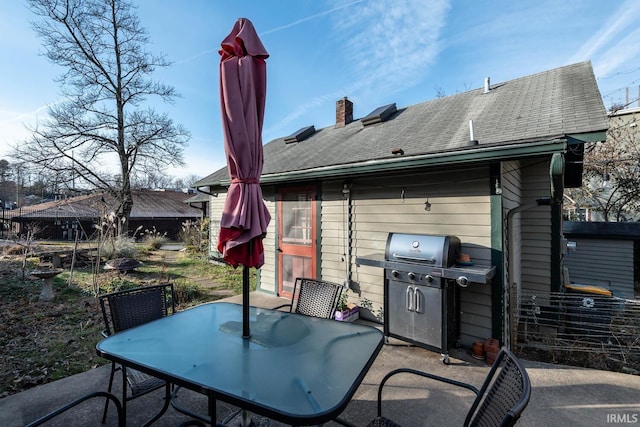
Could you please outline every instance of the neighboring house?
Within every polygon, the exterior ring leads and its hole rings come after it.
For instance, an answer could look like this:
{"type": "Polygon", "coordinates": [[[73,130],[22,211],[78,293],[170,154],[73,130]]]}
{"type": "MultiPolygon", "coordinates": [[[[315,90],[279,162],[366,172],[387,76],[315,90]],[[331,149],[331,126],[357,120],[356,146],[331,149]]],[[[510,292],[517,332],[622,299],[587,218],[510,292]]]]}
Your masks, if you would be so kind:
{"type": "MultiPolygon", "coordinates": [[[[40,239],[71,240],[75,239],[76,230],[80,230],[80,239],[91,238],[96,231],[96,226],[117,207],[116,200],[106,193],[97,192],[91,194],[67,198],[13,210],[7,212],[17,232],[23,233],[25,224],[36,224],[40,231],[36,237],[40,239]]],[[[202,219],[202,211],[185,204],[186,200],[194,195],[188,193],[170,190],[133,190],[133,206],[130,218],[129,229],[131,234],[140,227],[136,237],[140,237],[141,233],[154,230],[158,233],[165,234],[170,239],[176,239],[184,222],[202,219]]]]}
{"type": "MultiPolygon", "coordinates": [[[[353,120],[353,105],[346,97],[337,102],[335,125],[320,129],[308,126],[285,138],[276,139],[264,145],[264,166],[261,182],[264,198],[272,216],[265,242],[265,265],[260,269],[258,290],[287,297],[295,277],[308,276],[348,284],[360,298],[350,297],[366,306],[363,316],[373,320],[384,317],[384,278],[382,269],[356,264],[355,258],[384,252],[387,236],[393,232],[450,235],[460,237],[463,251],[477,264],[496,266],[497,273],[490,285],[474,283],[459,290],[460,344],[469,345],[478,339],[497,338],[508,346],[511,339],[509,313],[513,312],[518,289],[559,290],[562,283],[562,195],[565,187],[581,185],[583,143],[605,140],[607,118],[590,62],[583,62],[493,85],[485,81],[486,87],[397,109],[394,103],[380,108],[360,120],[353,120]],[[560,202],[539,206],[539,201],[552,199],[560,202]]],[[[212,252],[217,244],[220,215],[229,181],[226,167],[193,184],[213,194],[210,201],[212,252]]]]}
{"type": "Polygon", "coordinates": [[[612,291],[615,296],[627,299],[640,298],[640,223],[635,222],[576,222],[564,221],[564,233],[566,238],[576,243],[576,249],[565,257],[564,264],[568,270],[570,282],[575,283],[603,287],[612,291]]]}

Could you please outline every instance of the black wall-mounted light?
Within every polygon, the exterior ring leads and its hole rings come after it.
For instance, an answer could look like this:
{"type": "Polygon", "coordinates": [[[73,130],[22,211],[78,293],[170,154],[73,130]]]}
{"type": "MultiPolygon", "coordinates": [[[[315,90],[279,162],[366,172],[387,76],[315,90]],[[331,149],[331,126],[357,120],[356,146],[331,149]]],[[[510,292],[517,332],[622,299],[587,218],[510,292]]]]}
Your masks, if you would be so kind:
{"type": "Polygon", "coordinates": [[[424,204],[425,204],[425,208],[424,206],[425,211],[430,211],[431,209],[431,202],[430,204],[428,197],[427,199],[424,204]]]}

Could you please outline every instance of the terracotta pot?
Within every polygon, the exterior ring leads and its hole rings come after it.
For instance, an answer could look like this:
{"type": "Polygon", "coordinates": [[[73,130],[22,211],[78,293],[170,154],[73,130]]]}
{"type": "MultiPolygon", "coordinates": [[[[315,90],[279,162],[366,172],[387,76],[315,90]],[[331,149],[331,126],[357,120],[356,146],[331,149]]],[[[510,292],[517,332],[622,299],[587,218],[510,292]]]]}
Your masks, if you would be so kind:
{"type": "Polygon", "coordinates": [[[485,340],[484,344],[484,348],[485,352],[490,352],[497,353],[499,350],[499,342],[497,339],[493,338],[489,338],[485,340]]]}
{"type": "Polygon", "coordinates": [[[485,355],[486,353],[487,364],[492,365],[496,358],[499,351],[499,341],[494,338],[489,338],[485,340],[484,345],[485,355]]]}
{"type": "Polygon", "coordinates": [[[486,352],[486,361],[488,365],[493,365],[494,362],[496,357],[497,357],[497,352],[486,352]]]}
{"type": "Polygon", "coordinates": [[[485,355],[484,344],[482,341],[475,341],[472,346],[472,357],[477,358],[475,359],[483,360],[485,359],[485,355]]]}

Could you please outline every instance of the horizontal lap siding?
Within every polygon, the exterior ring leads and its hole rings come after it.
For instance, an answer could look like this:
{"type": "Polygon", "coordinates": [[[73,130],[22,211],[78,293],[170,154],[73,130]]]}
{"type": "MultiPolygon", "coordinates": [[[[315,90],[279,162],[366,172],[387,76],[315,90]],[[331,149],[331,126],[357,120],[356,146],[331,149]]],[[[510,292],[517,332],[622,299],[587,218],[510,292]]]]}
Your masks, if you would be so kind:
{"type": "MultiPolygon", "coordinates": [[[[273,293],[277,292],[277,285],[275,271],[275,266],[277,261],[275,253],[276,241],[276,221],[275,198],[272,188],[263,188],[263,195],[266,206],[271,216],[271,220],[268,227],[266,236],[263,240],[265,263],[259,272],[259,279],[258,288],[266,292],[273,293]]],[[[209,198],[210,208],[210,253],[215,256],[221,256],[217,249],[220,226],[220,220],[222,215],[223,207],[226,197],[226,193],[219,193],[218,196],[209,198]]]]}
{"type": "MultiPolygon", "coordinates": [[[[522,269],[522,226],[519,215],[515,215],[510,221],[510,223],[503,222],[503,231],[504,263],[502,283],[509,283],[509,277],[512,283],[521,283],[522,269]]],[[[505,162],[502,166],[502,200],[503,218],[507,217],[508,212],[522,204],[522,170],[521,161],[505,162]]],[[[502,310],[501,317],[501,328],[503,336],[499,337],[493,337],[500,339],[501,344],[505,345],[505,335],[511,323],[509,307],[506,305],[504,291],[499,286],[494,286],[493,291],[501,295],[493,299],[501,301],[502,310]]]]}
{"type": "Polygon", "coordinates": [[[260,290],[273,294],[277,294],[277,282],[276,273],[277,257],[276,253],[277,241],[277,216],[275,198],[276,200],[274,187],[262,187],[263,197],[266,206],[271,216],[271,220],[267,228],[267,233],[263,241],[265,264],[260,268],[259,275],[259,282],[258,286],[260,290]]]}
{"type": "MultiPolygon", "coordinates": [[[[351,182],[351,195],[353,199],[353,257],[384,253],[388,234],[392,232],[403,233],[454,235],[460,238],[463,252],[468,253],[477,264],[491,264],[491,206],[489,194],[488,167],[483,167],[428,174],[389,177],[381,179],[356,179],[351,182]],[[431,205],[431,211],[424,210],[427,199],[431,205]]],[[[462,345],[468,345],[477,339],[483,339],[491,336],[491,297],[489,285],[471,284],[468,288],[460,289],[461,339],[462,345]]],[[[383,290],[384,272],[380,268],[365,266],[354,266],[352,277],[361,291],[361,297],[373,302],[373,311],[378,315],[383,304],[383,290]]],[[[323,229],[323,246],[325,242],[325,236],[330,236],[332,242],[339,233],[339,226],[332,225],[329,232],[323,229]]],[[[326,275],[333,274],[341,277],[336,268],[338,264],[334,260],[326,275]]],[[[330,216],[324,209],[325,204],[329,207],[329,203],[323,199],[323,226],[330,216]]],[[[337,217],[340,210],[337,202],[330,210],[337,217]]],[[[323,249],[323,278],[325,273],[324,260],[331,258],[323,249]]],[[[340,185],[334,192],[342,189],[340,185]]]]}
{"type": "MultiPolygon", "coordinates": [[[[320,254],[321,279],[336,283],[343,284],[347,277],[348,260],[346,260],[348,231],[347,228],[347,202],[342,193],[342,183],[330,182],[324,182],[321,191],[320,222],[321,235],[320,254]]],[[[352,294],[350,299],[354,299],[352,294]]]]}
{"type": "Polygon", "coordinates": [[[602,286],[611,289],[618,296],[626,298],[633,298],[634,270],[633,248],[634,244],[632,240],[615,240],[584,238],[573,238],[569,239],[576,242],[576,251],[568,254],[564,259],[564,266],[568,268],[570,281],[574,283],[602,286]]]}
{"type": "MultiPolygon", "coordinates": [[[[521,263],[522,274],[521,279],[521,285],[523,290],[542,292],[548,292],[551,285],[551,210],[549,206],[539,206],[520,212],[522,246],[521,263]]],[[[523,204],[533,203],[537,199],[550,196],[549,160],[536,160],[522,161],[522,168],[526,170],[527,179],[523,181],[523,204]]]]}
{"type": "Polygon", "coordinates": [[[215,197],[209,197],[210,209],[209,208],[210,216],[210,251],[215,256],[221,256],[217,249],[219,232],[220,230],[220,222],[224,204],[226,197],[226,193],[220,193],[215,197]]]}
{"type": "MultiPolygon", "coordinates": [[[[521,194],[522,179],[521,164],[519,161],[512,161],[503,163],[502,197],[503,209],[505,218],[510,210],[522,205],[521,194]]],[[[505,284],[507,280],[507,268],[511,269],[512,280],[519,283],[521,279],[521,256],[522,258],[521,244],[523,237],[521,223],[519,215],[515,215],[512,220],[510,225],[508,223],[503,231],[505,249],[507,253],[510,247],[513,254],[508,254],[511,260],[511,265],[507,265],[504,271],[505,275],[504,280],[505,284]],[[513,244],[509,246],[508,237],[508,227],[512,227],[513,244]]]]}

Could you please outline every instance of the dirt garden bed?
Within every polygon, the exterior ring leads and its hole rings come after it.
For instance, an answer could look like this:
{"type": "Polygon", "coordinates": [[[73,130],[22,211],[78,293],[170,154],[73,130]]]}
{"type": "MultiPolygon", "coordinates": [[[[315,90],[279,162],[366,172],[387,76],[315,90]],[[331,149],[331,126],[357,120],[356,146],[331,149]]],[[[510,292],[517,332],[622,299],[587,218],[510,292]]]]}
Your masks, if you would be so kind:
{"type": "MultiPolygon", "coordinates": [[[[91,268],[75,269],[70,285],[68,269],[54,278],[55,297],[50,301],[38,300],[44,281],[28,274],[37,267],[38,259],[30,259],[23,281],[19,257],[4,255],[0,261],[0,398],[46,383],[100,366],[107,362],[96,355],[95,346],[100,339],[104,323],[95,290],[97,284],[103,293],[123,288],[158,283],[173,282],[176,290],[179,309],[241,293],[241,271],[224,265],[214,265],[202,258],[191,256],[183,252],[158,250],[149,252],[141,258],[142,266],[125,274],[117,272],[101,272],[97,275],[92,274],[91,268]]],[[[255,288],[255,270],[251,279],[255,288]]]]}

